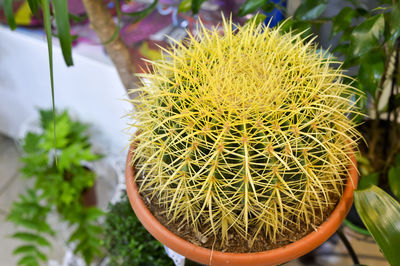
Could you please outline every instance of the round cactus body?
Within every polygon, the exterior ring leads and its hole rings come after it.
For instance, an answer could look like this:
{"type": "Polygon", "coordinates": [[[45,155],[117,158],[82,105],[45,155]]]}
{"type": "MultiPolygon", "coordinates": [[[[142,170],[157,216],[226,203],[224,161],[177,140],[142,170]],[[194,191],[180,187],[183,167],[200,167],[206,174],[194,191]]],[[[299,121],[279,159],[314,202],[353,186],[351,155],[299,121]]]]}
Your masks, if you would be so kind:
{"type": "Polygon", "coordinates": [[[132,117],[140,133],[135,136],[136,147],[133,162],[137,170],[141,192],[157,199],[158,204],[164,207],[170,220],[183,221],[205,235],[213,234],[226,242],[229,232],[234,231],[245,239],[255,239],[257,235],[263,234],[273,242],[286,230],[311,225],[327,208],[336,205],[334,199],[340,198],[350,162],[349,156],[359,135],[354,128],[354,121],[348,118],[355,112],[351,99],[355,89],[342,83],[344,76],[341,70],[332,68],[333,59],[327,53],[319,52],[310,41],[306,42],[298,35],[280,33],[279,29],[270,29],[252,24],[234,29],[232,23],[224,21],[224,34],[201,27],[198,36],[191,36],[182,43],[178,42],[171,50],[165,50],[163,60],[152,62],[153,68],[150,74],[143,74],[143,86],[136,91],[141,93],[133,102],[136,107],[132,117]]]}

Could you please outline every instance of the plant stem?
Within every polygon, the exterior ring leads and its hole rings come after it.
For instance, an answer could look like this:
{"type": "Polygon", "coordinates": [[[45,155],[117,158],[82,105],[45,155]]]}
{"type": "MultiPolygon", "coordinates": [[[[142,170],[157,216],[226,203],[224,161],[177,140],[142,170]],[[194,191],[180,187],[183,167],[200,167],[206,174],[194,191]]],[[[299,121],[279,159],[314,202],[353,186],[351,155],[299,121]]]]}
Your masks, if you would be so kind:
{"type": "MultiPolygon", "coordinates": [[[[368,158],[373,166],[373,168],[376,168],[377,163],[373,164],[378,160],[375,159],[376,153],[376,148],[378,140],[380,136],[379,126],[380,118],[379,103],[382,95],[383,87],[385,81],[388,74],[389,67],[390,63],[390,58],[394,51],[394,47],[391,51],[387,51],[390,49],[385,49],[386,57],[383,75],[381,77],[377,90],[376,96],[374,102],[374,109],[375,117],[373,121],[372,122],[371,136],[371,140],[369,143],[368,154],[368,158]]],[[[387,48],[387,45],[384,46],[387,48]]]]}
{"type": "Polygon", "coordinates": [[[347,238],[343,232],[341,226],[336,232],[345,246],[347,250],[353,261],[353,264],[357,265],[361,264],[360,263],[356,254],[350,243],[347,238]]]}
{"type": "MultiPolygon", "coordinates": [[[[395,49],[395,57],[394,68],[391,79],[392,81],[390,94],[388,102],[388,108],[386,122],[386,127],[384,140],[385,144],[383,148],[384,148],[384,158],[388,158],[388,152],[387,150],[389,146],[389,141],[391,136],[390,131],[391,133],[391,116],[392,110],[395,111],[394,108],[394,101],[393,103],[394,97],[394,92],[397,81],[397,74],[396,76],[398,62],[399,58],[398,48],[399,46],[399,40],[396,40],[395,49]]],[[[394,123],[396,122],[395,120],[394,123]]]]}
{"type": "Polygon", "coordinates": [[[398,129],[398,109],[395,105],[394,101],[395,89],[398,94],[398,87],[397,85],[399,72],[400,70],[399,63],[399,57],[400,49],[399,51],[400,43],[400,39],[397,38],[395,48],[396,46],[396,53],[394,66],[394,70],[392,74],[391,94],[390,95],[388,105],[387,126],[389,127],[386,131],[385,141],[391,140],[390,145],[385,145],[385,147],[388,146],[391,148],[389,152],[386,156],[386,161],[384,171],[386,174],[389,169],[392,162],[393,158],[398,152],[399,146],[397,139],[398,129]],[[391,118],[391,112],[393,112],[394,116],[393,122],[391,124],[390,116],[391,118]]]}

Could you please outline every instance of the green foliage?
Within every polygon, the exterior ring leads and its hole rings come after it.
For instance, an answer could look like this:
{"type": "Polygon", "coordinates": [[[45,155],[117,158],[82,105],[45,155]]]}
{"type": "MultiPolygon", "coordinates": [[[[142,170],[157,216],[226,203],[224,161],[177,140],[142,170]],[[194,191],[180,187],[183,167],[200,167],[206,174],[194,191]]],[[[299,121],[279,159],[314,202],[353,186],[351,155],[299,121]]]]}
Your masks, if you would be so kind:
{"type": "Polygon", "coordinates": [[[302,2],[302,3],[297,9],[294,15],[295,18],[301,20],[310,20],[315,19],[318,17],[326,10],[328,2],[327,0],[306,0],[302,2]]]}
{"type": "MultiPolygon", "coordinates": [[[[77,245],[74,251],[77,254],[81,254],[84,258],[87,264],[88,264],[93,260],[96,255],[101,257],[102,253],[101,251],[102,243],[99,238],[103,233],[103,227],[97,224],[98,219],[103,215],[102,211],[94,207],[89,208],[82,209],[78,215],[72,215],[68,218],[71,223],[77,224],[77,227],[68,240],[68,242],[76,242],[77,245]]],[[[70,210],[68,211],[76,212],[76,210],[70,210]]]]}
{"type": "Polygon", "coordinates": [[[24,231],[17,232],[12,237],[22,240],[30,244],[15,249],[14,254],[26,254],[20,261],[20,265],[30,265],[41,260],[46,261],[46,256],[39,250],[39,246],[50,246],[47,238],[55,234],[46,221],[49,210],[56,209],[62,220],[66,221],[75,229],[68,242],[76,242],[77,246],[75,252],[83,256],[88,265],[96,255],[101,255],[100,249],[102,229],[97,222],[102,213],[99,209],[92,207],[84,207],[82,194],[94,185],[95,174],[84,166],[84,162],[98,160],[101,156],[93,154],[86,134],[87,126],[79,122],[71,120],[66,111],[56,115],[55,124],[58,130],[56,142],[57,150],[53,150],[54,136],[54,125],[52,121],[52,111],[40,111],[42,133],[35,133],[29,132],[23,141],[23,149],[24,153],[21,159],[23,166],[20,170],[26,178],[34,179],[34,188],[28,190],[26,195],[21,195],[19,201],[14,203],[8,219],[18,226],[24,227],[24,231]],[[54,157],[55,152],[59,158],[59,163],[55,164],[54,157]]]}
{"type": "Polygon", "coordinates": [[[158,1],[159,0],[154,0],[148,7],[140,11],[132,12],[122,12],[123,15],[129,16],[134,18],[133,23],[137,22],[143,19],[151,13],[157,7],[158,1]]]}
{"type": "MultiPolygon", "coordinates": [[[[269,12],[273,11],[274,7],[275,8],[279,9],[284,12],[286,11],[282,8],[282,4],[280,2],[276,3],[270,2],[272,1],[260,0],[246,0],[244,4],[239,8],[238,15],[240,16],[244,16],[251,13],[261,10],[268,13],[269,12]]],[[[261,21],[257,23],[261,23],[263,21],[261,21]]],[[[260,18],[260,16],[257,17],[260,18]]]]}
{"type": "Polygon", "coordinates": [[[250,25],[254,23],[257,24],[263,23],[265,21],[266,17],[264,14],[259,14],[259,13],[257,14],[247,21],[245,25],[250,25]]]}
{"type": "Polygon", "coordinates": [[[30,9],[35,16],[39,16],[39,1],[41,0],[28,0],[28,4],[30,8],[30,9]]]}
{"type": "Polygon", "coordinates": [[[343,7],[338,14],[332,17],[326,17],[322,15],[327,6],[327,1],[319,0],[307,0],[302,3],[296,11],[293,19],[290,23],[289,28],[299,31],[303,31],[308,28],[331,22],[332,26],[330,36],[339,36],[339,42],[334,50],[337,56],[344,56],[344,67],[360,66],[359,71],[354,77],[359,81],[355,84],[363,91],[373,96],[381,90],[381,80],[388,67],[386,62],[395,51],[394,43],[400,34],[400,7],[399,2],[392,6],[387,6],[387,3],[380,3],[386,7],[367,10],[363,4],[356,1],[349,1],[350,6],[343,7]]]}
{"type": "Polygon", "coordinates": [[[7,21],[7,22],[9,26],[12,30],[16,29],[16,24],[15,19],[13,15],[13,11],[12,2],[14,1],[10,0],[4,0],[3,3],[3,7],[4,11],[7,21]]]}
{"type": "Polygon", "coordinates": [[[264,0],[246,0],[246,1],[241,7],[238,13],[239,16],[243,16],[254,12],[259,9],[262,5],[264,5],[266,1],[264,0]]]}
{"type": "Polygon", "coordinates": [[[390,16],[390,31],[391,35],[390,39],[391,41],[395,41],[400,35],[400,3],[398,0],[397,2],[393,8],[393,10],[390,16]]]}
{"type": "Polygon", "coordinates": [[[388,261],[391,265],[400,265],[400,257],[398,253],[400,244],[400,228],[399,224],[400,218],[400,204],[381,189],[373,185],[366,189],[354,191],[354,199],[356,208],[363,222],[379,246],[388,261]]]}
{"type": "Polygon", "coordinates": [[[6,219],[12,222],[17,226],[24,228],[23,231],[16,232],[12,237],[19,239],[27,243],[16,248],[13,252],[14,255],[22,255],[17,265],[39,265],[39,261],[46,261],[47,257],[42,252],[43,247],[49,247],[51,243],[45,238],[54,235],[54,232],[46,220],[47,215],[50,211],[51,207],[41,203],[43,199],[43,196],[39,196],[35,190],[29,189],[25,195],[21,194],[19,200],[13,203],[10,213],[6,219]]]}
{"type": "Polygon", "coordinates": [[[355,10],[349,7],[344,7],[332,20],[332,27],[331,36],[339,33],[342,32],[347,29],[350,25],[354,16],[355,10]]]}
{"type": "Polygon", "coordinates": [[[165,266],[174,265],[171,259],[166,255],[162,244],[152,237],[141,224],[133,212],[126,194],[124,193],[121,199],[121,201],[109,206],[109,211],[106,215],[105,226],[105,237],[104,241],[110,260],[110,265],[124,265],[128,266],[132,265],[143,266],[148,266],[152,265],[156,266],[161,265],[165,266]]]}
{"type": "MultiPolygon", "coordinates": [[[[304,31],[306,27],[316,27],[326,23],[332,23],[330,37],[336,37],[338,43],[334,49],[335,56],[344,61],[343,68],[354,67],[352,73],[352,79],[348,79],[349,83],[371,97],[358,99],[358,106],[363,114],[373,114],[376,120],[385,120],[386,126],[379,128],[382,123],[378,121],[371,122],[369,132],[366,139],[368,143],[368,151],[364,158],[366,159],[370,169],[361,169],[364,177],[361,181],[362,187],[364,182],[369,183],[372,179],[374,184],[386,185],[389,176],[389,180],[396,191],[399,175],[394,159],[400,152],[400,145],[396,144],[400,136],[399,124],[400,110],[400,93],[399,89],[400,79],[399,49],[400,45],[400,2],[394,1],[378,0],[370,10],[360,1],[348,1],[348,5],[340,10],[338,14],[332,17],[327,17],[321,12],[316,12],[319,4],[323,10],[325,1],[307,0],[300,5],[291,21],[286,22],[286,31],[291,29],[299,32],[304,31]],[[382,180],[375,180],[378,175],[382,180]]],[[[360,167],[364,167],[365,163],[359,162],[360,167]]]]}
{"type": "Polygon", "coordinates": [[[360,66],[358,74],[359,88],[366,92],[369,92],[374,98],[384,71],[385,55],[381,49],[375,49],[368,52],[360,57],[360,66]]]}
{"type": "Polygon", "coordinates": [[[69,66],[73,65],[72,54],[72,38],[70,32],[70,26],[68,8],[68,2],[64,0],[54,0],[52,1],[54,8],[54,15],[56,23],[57,32],[60,40],[61,48],[66,65],[69,66]]]}
{"type": "Polygon", "coordinates": [[[191,3],[191,9],[193,14],[198,14],[198,13],[200,10],[200,8],[203,2],[207,1],[205,0],[192,0],[191,3]]]}
{"type": "MultiPolygon", "coordinates": [[[[380,0],[376,4],[376,8],[369,10],[359,1],[349,1],[351,6],[344,7],[335,17],[324,17],[320,14],[306,21],[312,25],[318,25],[322,23],[332,22],[331,37],[335,36],[339,37],[339,43],[333,51],[344,59],[344,67],[358,67],[358,71],[352,76],[357,81],[353,83],[359,89],[369,95],[369,102],[359,101],[362,112],[366,114],[373,113],[376,120],[370,123],[371,127],[368,131],[368,154],[358,159],[359,167],[362,177],[359,184],[359,189],[355,194],[355,205],[364,223],[379,245],[388,261],[393,265],[400,265],[398,250],[400,235],[399,223],[400,219],[400,208],[398,203],[383,191],[375,186],[379,184],[385,186],[388,180],[390,189],[396,197],[400,200],[400,145],[397,144],[400,137],[398,118],[400,114],[400,100],[399,88],[400,66],[399,62],[400,10],[400,2],[380,0]],[[385,108],[379,109],[382,102],[388,102],[385,108]],[[385,123],[378,122],[384,117],[386,118],[385,123]],[[378,144],[384,147],[381,149],[377,149],[378,144]],[[383,93],[385,88],[389,93],[383,93]],[[379,154],[377,150],[382,150],[379,154]]],[[[291,22],[295,29],[297,23],[304,22],[304,17],[295,16],[295,22],[291,22]]],[[[316,8],[310,6],[310,11],[316,8]]]]}
{"type": "MultiPolygon", "coordinates": [[[[55,101],[54,84],[53,61],[52,32],[51,25],[50,4],[49,0],[40,0],[41,5],[43,14],[43,21],[44,27],[46,34],[47,45],[48,51],[49,71],[50,79],[51,94],[52,102],[53,117],[54,127],[53,131],[54,137],[54,146],[56,149],[56,126],[55,128],[56,122],[55,123],[56,116],[55,101]]],[[[55,160],[57,160],[57,158],[55,155],[55,160]]]]}
{"type": "MultiPolygon", "coordinates": [[[[69,17],[68,8],[68,0],[52,0],[53,8],[54,12],[50,12],[50,0],[28,0],[29,7],[32,13],[39,17],[39,8],[44,12],[42,17],[45,30],[47,37],[51,36],[52,32],[52,28],[48,26],[53,17],[54,17],[57,31],[57,35],[60,41],[62,51],[64,58],[65,63],[69,66],[73,65],[71,47],[72,38],[71,40],[69,17]]],[[[17,27],[14,16],[13,11],[13,0],[5,0],[3,6],[4,12],[6,16],[8,25],[13,31],[17,27]]],[[[50,42],[48,47],[49,53],[52,57],[51,47],[52,48],[51,42],[48,38],[47,41],[50,42]]],[[[52,72],[51,58],[49,58],[50,69],[52,72]]]]}
{"type": "Polygon", "coordinates": [[[178,7],[178,12],[186,12],[190,10],[191,8],[191,0],[185,0],[181,1],[178,7]]]}
{"type": "Polygon", "coordinates": [[[369,51],[373,48],[379,46],[379,41],[383,35],[385,22],[383,14],[379,14],[371,17],[367,19],[353,29],[351,39],[352,37],[353,52],[359,56],[364,54],[369,51]]]}
{"type": "Polygon", "coordinates": [[[299,20],[290,18],[279,23],[279,27],[281,32],[283,33],[287,33],[292,32],[299,33],[302,38],[307,38],[312,34],[312,30],[311,25],[308,21],[299,20]]]}
{"type": "Polygon", "coordinates": [[[389,171],[389,177],[388,175],[389,181],[389,185],[391,190],[398,200],[400,200],[400,154],[398,154],[396,158],[395,163],[391,168],[389,171]]]}
{"type": "Polygon", "coordinates": [[[378,185],[379,179],[379,173],[371,173],[364,176],[362,176],[358,185],[358,189],[364,189],[371,185],[378,185]]]}
{"type": "MultiPolygon", "coordinates": [[[[73,65],[72,54],[72,39],[70,31],[70,26],[68,12],[68,4],[67,0],[54,0],[53,3],[54,10],[53,17],[51,13],[50,0],[28,0],[29,8],[31,9],[32,13],[39,17],[39,6],[42,11],[42,18],[47,41],[49,68],[53,114],[53,118],[55,119],[55,108],[54,85],[53,65],[52,36],[51,20],[55,17],[57,31],[57,35],[59,38],[64,59],[67,66],[73,65]]],[[[13,12],[13,0],[5,0],[3,6],[9,27],[13,30],[15,30],[17,25],[16,24],[13,12]]],[[[56,135],[56,130],[54,127],[53,134],[56,135]]]]}

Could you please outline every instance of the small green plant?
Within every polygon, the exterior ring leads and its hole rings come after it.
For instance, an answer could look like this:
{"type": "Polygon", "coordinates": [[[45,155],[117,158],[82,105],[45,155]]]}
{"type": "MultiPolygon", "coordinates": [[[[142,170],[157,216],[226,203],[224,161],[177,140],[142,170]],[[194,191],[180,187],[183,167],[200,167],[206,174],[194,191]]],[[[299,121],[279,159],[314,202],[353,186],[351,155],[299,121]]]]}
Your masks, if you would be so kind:
{"type": "Polygon", "coordinates": [[[143,266],[148,266],[152,265],[156,266],[161,265],[165,266],[174,265],[172,260],[166,255],[163,245],[152,237],[141,224],[133,212],[126,194],[124,194],[119,202],[109,205],[109,211],[106,215],[105,225],[105,236],[104,241],[107,252],[110,259],[110,265],[124,265],[128,266],[132,265],[143,266]]]}
{"type": "Polygon", "coordinates": [[[399,83],[400,79],[400,1],[393,1],[379,0],[374,2],[354,1],[348,1],[337,14],[331,17],[327,16],[328,0],[304,0],[294,14],[293,18],[287,24],[294,30],[308,34],[314,29],[318,29],[323,25],[330,30],[330,38],[335,37],[333,53],[344,61],[343,68],[348,69],[352,79],[346,79],[346,82],[353,82],[355,87],[369,96],[357,101],[361,112],[367,115],[358,117],[365,122],[361,129],[367,145],[361,152],[357,159],[361,178],[354,196],[356,209],[366,227],[376,241],[388,261],[392,265],[400,265],[398,250],[400,243],[400,205],[396,201],[400,200],[400,99],[399,83]],[[390,194],[396,197],[391,198],[390,194]]]}
{"type": "Polygon", "coordinates": [[[48,238],[56,234],[47,221],[48,213],[53,210],[57,211],[62,221],[66,221],[74,230],[68,241],[76,243],[75,253],[82,255],[88,265],[96,255],[100,255],[102,228],[98,225],[97,220],[103,213],[97,208],[84,206],[82,194],[94,186],[95,174],[82,164],[85,162],[98,160],[101,156],[92,153],[90,144],[86,133],[87,125],[71,120],[66,111],[56,115],[56,125],[58,129],[57,140],[57,149],[54,151],[54,141],[52,111],[40,110],[42,132],[38,133],[29,132],[23,140],[23,155],[21,159],[24,164],[20,171],[26,179],[34,179],[34,186],[25,193],[20,195],[20,200],[14,203],[7,219],[21,229],[12,236],[26,242],[14,250],[15,255],[22,255],[17,265],[39,265],[39,261],[46,261],[47,257],[43,252],[42,247],[50,246],[48,238]],[[58,164],[54,161],[54,153],[59,157],[58,164]]]}
{"type": "Polygon", "coordinates": [[[351,164],[350,157],[359,135],[355,129],[355,122],[349,117],[356,112],[351,98],[356,89],[341,82],[345,76],[340,69],[333,69],[332,64],[338,64],[328,53],[318,52],[311,39],[306,42],[299,35],[285,34],[279,29],[269,29],[254,22],[233,30],[232,22],[224,22],[224,36],[216,30],[208,30],[202,27],[197,37],[190,36],[183,44],[177,42],[160,62],[153,62],[154,73],[141,75],[150,81],[136,91],[141,95],[132,102],[137,106],[132,116],[140,133],[135,138],[134,162],[141,193],[154,199],[165,208],[170,220],[185,222],[204,235],[219,236],[223,242],[228,240],[228,231],[235,230],[242,238],[253,240],[261,233],[273,242],[287,230],[298,230],[302,226],[308,226],[324,215],[324,210],[335,205],[342,192],[344,181],[348,176],[348,168],[351,164]]]}
{"type": "MultiPolygon", "coordinates": [[[[364,126],[364,136],[367,143],[366,151],[362,153],[358,160],[361,177],[361,182],[371,183],[380,186],[385,189],[389,187],[388,177],[390,169],[394,167],[396,155],[400,153],[400,126],[399,122],[400,110],[400,92],[398,87],[400,74],[400,2],[380,0],[376,2],[372,8],[368,8],[363,1],[350,1],[334,17],[327,17],[324,12],[328,6],[328,1],[322,0],[304,0],[296,11],[292,19],[285,22],[286,27],[308,34],[314,29],[318,29],[323,24],[332,23],[330,38],[336,37],[337,41],[332,52],[344,61],[343,68],[354,68],[349,72],[352,78],[344,81],[353,83],[355,87],[370,97],[364,97],[358,101],[360,111],[368,116],[360,116],[359,119],[367,120],[364,126]]],[[[391,190],[400,190],[399,187],[394,188],[390,187],[391,190]]]]}

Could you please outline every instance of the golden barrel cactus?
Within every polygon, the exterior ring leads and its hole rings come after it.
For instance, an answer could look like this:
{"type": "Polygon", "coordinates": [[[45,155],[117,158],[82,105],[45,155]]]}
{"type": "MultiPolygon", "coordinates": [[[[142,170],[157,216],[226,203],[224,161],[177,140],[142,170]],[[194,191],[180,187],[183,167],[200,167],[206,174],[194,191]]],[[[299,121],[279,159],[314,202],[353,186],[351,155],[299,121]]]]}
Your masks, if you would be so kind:
{"type": "Polygon", "coordinates": [[[152,72],[142,75],[143,86],[134,91],[140,95],[132,101],[137,109],[131,114],[135,127],[141,132],[134,137],[135,146],[134,161],[141,193],[152,198],[165,209],[170,221],[183,221],[205,236],[213,234],[226,243],[230,231],[248,239],[255,239],[258,234],[263,234],[273,242],[284,232],[312,224],[326,209],[335,205],[342,192],[344,183],[348,175],[349,156],[359,135],[354,128],[355,124],[349,117],[355,113],[352,99],[355,89],[341,82],[344,76],[341,70],[332,68],[333,59],[326,53],[320,52],[312,44],[312,40],[304,41],[299,34],[281,33],[279,28],[271,29],[254,23],[244,26],[236,26],[224,20],[222,33],[215,29],[209,30],[200,25],[198,34],[176,43],[170,50],[164,50],[163,59],[152,63],[152,72]]]}

